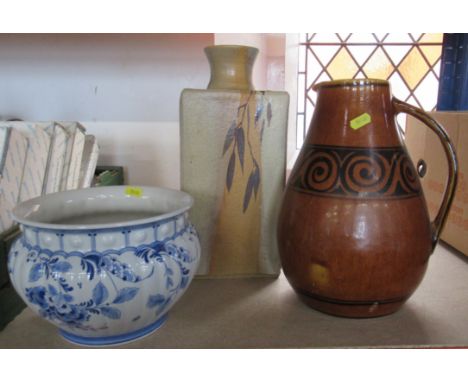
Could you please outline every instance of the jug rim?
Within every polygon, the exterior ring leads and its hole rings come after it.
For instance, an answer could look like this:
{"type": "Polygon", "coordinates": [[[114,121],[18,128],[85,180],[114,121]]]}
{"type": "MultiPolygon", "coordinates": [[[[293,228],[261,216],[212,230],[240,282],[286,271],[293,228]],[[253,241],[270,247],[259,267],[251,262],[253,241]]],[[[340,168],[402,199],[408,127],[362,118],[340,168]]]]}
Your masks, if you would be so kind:
{"type": "Polygon", "coordinates": [[[316,91],[324,87],[332,87],[353,86],[370,86],[368,85],[377,86],[390,86],[389,81],[380,79],[366,78],[360,79],[344,79],[325,81],[313,85],[312,90],[316,91]]]}

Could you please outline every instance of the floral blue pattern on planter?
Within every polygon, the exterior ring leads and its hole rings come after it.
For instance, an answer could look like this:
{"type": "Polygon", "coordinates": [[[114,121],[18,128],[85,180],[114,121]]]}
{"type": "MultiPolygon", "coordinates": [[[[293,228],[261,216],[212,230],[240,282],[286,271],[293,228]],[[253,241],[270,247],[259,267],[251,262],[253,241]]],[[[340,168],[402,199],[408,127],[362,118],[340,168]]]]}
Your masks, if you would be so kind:
{"type": "Polygon", "coordinates": [[[196,271],[200,255],[200,250],[196,231],[185,216],[176,216],[157,225],[151,224],[120,229],[98,231],[91,234],[85,232],[81,234],[80,239],[84,247],[92,249],[86,251],[63,249],[61,244],[70,237],[76,238],[79,232],[66,232],[56,233],[30,227],[24,227],[25,232],[21,238],[14,243],[9,256],[8,269],[13,283],[29,306],[41,316],[73,335],[84,336],[89,333],[93,336],[120,335],[112,327],[112,322],[122,322],[122,327],[129,326],[135,331],[152,324],[162,317],[178,299],[188,286],[196,271]],[[102,235],[111,236],[124,235],[126,246],[122,248],[112,248],[97,250],[96,245],[102,235]],[[41,246],[42,235],[55,235],[60,239],[59,249],[53,250],[41,246]],[[174,227],[169,235],[159,234],[157,229],[164,224],[174,227]],[[140,244],[134,243],[130,237],[148,237],[149,242],[140,244]],[[148,231],[154,233],[152,237],[147,236],[148,231]],[[15,271],[21,269],[22,275],[15,271]]]}

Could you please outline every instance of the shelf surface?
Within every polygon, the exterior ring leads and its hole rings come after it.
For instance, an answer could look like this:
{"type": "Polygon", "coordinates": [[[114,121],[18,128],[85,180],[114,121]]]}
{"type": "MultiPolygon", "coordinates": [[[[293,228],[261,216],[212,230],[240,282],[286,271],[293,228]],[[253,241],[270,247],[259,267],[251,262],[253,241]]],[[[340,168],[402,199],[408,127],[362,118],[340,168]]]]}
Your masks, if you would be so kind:
{"type": "MultiPolygon", "coordinates": [[[[117,347],[124,348],[267,348],[392,347],[468,347],[468,259],[445,246],[439,245],[430,260],[426,276],[417,290],[400,311],[392,315],[373,319],[348,319],[329,316],[313,310],[300,302],[283,275],[276,279],[195,279],[185,294],[169,313],[168,321],[159,330],[145,338],[117,347]]],[[[78,348],[59,336],[57,328],[35,315],[28,307],[0,333],[0,348],[78,348]]]]}

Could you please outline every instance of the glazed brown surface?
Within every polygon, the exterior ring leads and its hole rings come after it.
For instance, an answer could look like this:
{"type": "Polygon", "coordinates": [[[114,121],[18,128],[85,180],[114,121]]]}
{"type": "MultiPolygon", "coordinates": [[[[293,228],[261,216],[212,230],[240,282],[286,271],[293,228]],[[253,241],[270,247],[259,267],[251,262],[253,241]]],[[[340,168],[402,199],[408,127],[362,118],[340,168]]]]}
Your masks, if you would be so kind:
{"type": "Polygon", "coordinates": [[[318,87],[317,105],[306,140],[288,182],[284,196],[278,226],[278,240],[282,264],[287,279],[303,301],[314,308],[330,314],[353,317],[372,317],[393,313],[409,298],[423,278],[433,246],[433,233],[419,179],[400,137],[395,122],[395,110],[388,83],[366,81],[351,83],[330,83],[318,87]],[[350,127],[351,121],[365,113],[369,115],[371,121],[356,129],[350,127]]]}
{"type": "MultiPolygon", "coordinates": [[[[400,200],[377,201],[371,200],[357,202],[353,200],[312,196],[288,190],[283,203],[291,208],[283,208],[280,217],[281,226],[279,232],[280,251],[284,273],[295,290],[310,297],[320,297],[324,300],[337,300],[338,305],[362,302],[371,313],[379,313],[383,306],[375,308],[374,304],[407,299],[422,280],[431,250],[431,235],[427,213],[423,200],[419,197],[400,200]]],[[[354,315],[351,311],[354,305],[348,305],[349,315],[354,315]]]]}

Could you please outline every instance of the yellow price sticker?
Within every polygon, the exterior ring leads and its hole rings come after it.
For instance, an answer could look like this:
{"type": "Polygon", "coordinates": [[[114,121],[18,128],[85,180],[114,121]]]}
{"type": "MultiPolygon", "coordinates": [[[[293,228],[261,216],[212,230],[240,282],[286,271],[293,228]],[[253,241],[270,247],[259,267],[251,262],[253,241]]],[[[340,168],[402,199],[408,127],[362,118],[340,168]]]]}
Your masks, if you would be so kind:
{"type": "Polygon", "coordinates": [[[138,198],[142,197],[143,193],[143,190],[139,187],[126,187],[125,192],[125,194],[129,196],[138,198]]]}
{"type": "Polygon", "coordinates": [[[371,116],[368,113],[364,113],[355,118],[350,121],[350,127],[355,130],[367,125],[372,122],[371,116]]]}

